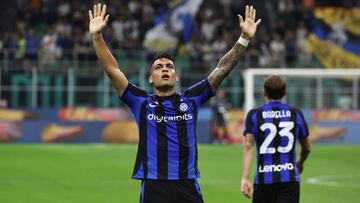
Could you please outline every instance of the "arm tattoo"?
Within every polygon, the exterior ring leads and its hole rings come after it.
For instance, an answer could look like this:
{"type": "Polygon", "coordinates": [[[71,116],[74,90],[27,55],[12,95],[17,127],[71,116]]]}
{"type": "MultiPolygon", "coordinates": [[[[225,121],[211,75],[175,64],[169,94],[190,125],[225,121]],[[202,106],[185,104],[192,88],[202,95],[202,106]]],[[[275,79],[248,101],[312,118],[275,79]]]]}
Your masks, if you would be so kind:
{"type": "Polygon", "coordinates": [[[214,71],[208,76],[208,79],[213,89],[214,90],[218,90],[217,89],[221,83],[225,78],[234,68],[238,62],[243,52],[245,51],[246,47],[237,43],[232,47],[232,48],[226,55],[222,57],[214,71]]]}

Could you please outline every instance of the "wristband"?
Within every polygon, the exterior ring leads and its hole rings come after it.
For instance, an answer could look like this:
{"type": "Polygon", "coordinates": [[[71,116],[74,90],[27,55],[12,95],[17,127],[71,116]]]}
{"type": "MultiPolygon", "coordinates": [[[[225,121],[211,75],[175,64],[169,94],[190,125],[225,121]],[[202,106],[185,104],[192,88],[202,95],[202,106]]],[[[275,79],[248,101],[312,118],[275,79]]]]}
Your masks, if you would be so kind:
{"type": "Polygon", "coordinates": [[[241,36],[240,36],[239,40],[236,42],[246,47],[248,46],[249,42],[249,40],[244,38],[241,36]]]}

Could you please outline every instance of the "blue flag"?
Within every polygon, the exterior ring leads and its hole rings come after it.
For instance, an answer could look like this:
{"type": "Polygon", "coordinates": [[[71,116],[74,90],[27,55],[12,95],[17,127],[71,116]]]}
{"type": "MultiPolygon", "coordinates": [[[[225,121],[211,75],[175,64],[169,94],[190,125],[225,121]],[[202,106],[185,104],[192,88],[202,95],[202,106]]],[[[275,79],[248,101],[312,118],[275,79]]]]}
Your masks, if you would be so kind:
{"type": "Polygon", "coordinates": [[[146,33],[144,42],[144,46],[148,49],[159,52],[168,51],[174,50],[179,42],[180,41],[186,42],[190,39],[192,31],[192,25],[193,19],[197,12],[203,0],[184,0],[180,1],[172,1],[168,2],[170,10],[166,14],[156,17],[156,23],[155,27],[151,29],[146,33]],[[182,38],[179,38],[179,33],[182,38]]]}

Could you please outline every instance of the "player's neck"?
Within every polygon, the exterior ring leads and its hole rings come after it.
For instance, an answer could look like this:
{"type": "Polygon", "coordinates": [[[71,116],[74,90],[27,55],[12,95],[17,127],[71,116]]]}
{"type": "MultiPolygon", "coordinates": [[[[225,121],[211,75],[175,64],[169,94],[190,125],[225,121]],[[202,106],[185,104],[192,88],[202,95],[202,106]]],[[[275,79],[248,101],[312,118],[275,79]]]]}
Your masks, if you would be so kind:
{"type": "Polygon", "coordinates": [[[267,103],[276,102],[282,102],[281,98],[280,100],[268,99],[267,98],[267,103]]]}
{"type": "Polygon", "coordinates": [[[176,89],[175,88],[167,89],[162,89],[154,88],[154,95],[161,97],[165,97],[170,96],[176,93],[176,89]]]}

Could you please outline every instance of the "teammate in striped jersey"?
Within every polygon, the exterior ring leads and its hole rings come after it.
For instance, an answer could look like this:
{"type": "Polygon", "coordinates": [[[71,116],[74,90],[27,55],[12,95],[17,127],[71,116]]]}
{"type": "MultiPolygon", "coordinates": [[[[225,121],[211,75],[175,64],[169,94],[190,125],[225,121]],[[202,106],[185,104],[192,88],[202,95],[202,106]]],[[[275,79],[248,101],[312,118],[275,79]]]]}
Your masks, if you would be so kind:
{"type": "Polygon", "coordinates": [[[167,55],[162,55],[156,58],[151,65],[149,81],[153,86],[153,93],[149,93],[130,83],[119,68],[117,63],[104,42],[101,32],[110,17],[106,13],[106,5],[97,4],[89,14],[90,19],[89,28],[97,55],[103,67],[116,89],[122,101],[129,106],[138,125],[140,139],[139,142],[137,156],[132,178],[142,180],[142,188],[140,202],[151,203],[181,203],[188,202],[199,203],[203,200],[197,180],[200,176],[197,164],[197,148],[195,131],[197,116],[200,106],[212,96],[226,76],[233,70],[246,48],[250,38],[254,36],[260,20],[255,22],[256,11],[253,7],[246,6],[245,20],[239,15],[240,26],[242,34],[238,41],[233,47],[219,62],[214,70],[208,77],[181,93],[176,91],[175,84],[179,79],[173,59],[167,55]]]}
{"type": "Polygon", "coordinates": [[[308,138],[308,127],[303,115],[300,110],[280,102],[286,94],[286,82],[279,76],[273,75],[266,78],[264,85],[264,94],[267,100],[267,103],[248,112],[245,123],[244,135],[246,136],[243,151],[243,174],[241,184],[241,191],[245,196],[249,198],[253,195],[253,203],[295,203],[299,202],[299,176],[303,170],[303,165],[310,151],[310,144],[308,138]],[[257,155],[257,168],[254,183],[254,189],[249,181],[249,175],[250,167],[253,155],[253,146],[254,142],[256,143],[257,155]],[[300,140],[301,148],[300,160],[296,161],[296,140],[300,140]]]}

